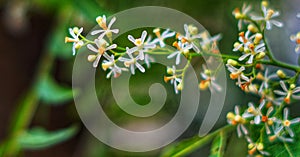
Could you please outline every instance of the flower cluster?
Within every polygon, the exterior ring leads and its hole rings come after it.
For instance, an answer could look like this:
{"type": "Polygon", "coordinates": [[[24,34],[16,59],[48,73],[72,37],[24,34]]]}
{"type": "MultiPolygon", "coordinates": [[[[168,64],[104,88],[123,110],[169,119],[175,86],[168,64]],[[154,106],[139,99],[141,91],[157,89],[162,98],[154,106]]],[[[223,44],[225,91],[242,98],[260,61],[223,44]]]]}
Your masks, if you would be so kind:
{"type": "MultiPolygon", "coordinates": [[[[296,85],[299,74],[298,68],[296,67],[291,68],[285,67],[274,58],[272,53],[266,42],[264,32],[272,29],[272,25],[279,27],[283,27],[282,23],[274,19],[280,15],[279,12],[269,8],[267,2],[263,1],[261,4],[261,8],[262,16],[257,16],[250,13],[251,7],[244,4],[242,11],[236,8],[233,14],[238,21],[238,27],[241,31],[239,34],[238,41],[233,44],[233,52],[238,53],[238,57],[232,57],[227,59],[227,67],[230,74],[230,79],[237,80],[237,84],[243,91],[253,93],[260,98],[260,103],[255,103],[249,102],[248,107],[242,110],[237,105],[235,108],[235,112],[229,112],[227,115],[228,123],[231,125],[236,126],[238,135],[240,137],[244,136],[248,142],[248,152],[249,156],[254,156],[258,155],[267,156],[271,154],[265,150],[265,146],[279,141],[284,142],[293,142],[295,134],[291,126],[296,125],[300,123],[300,118],[289,119],[289,105],[295,100],[300,99],[300,88],[296,85]],[[295,76],[287,76],[285,72],[280,69],[272,73],[264,64],[269,64],[295,71],[295,76]],[[251,128],[259,128],[260,132],[259,137],[257,134],[251,133],[251,128]],[[247,29],[243,31],[243,26],[247,29]],[[266,141],[264,137],[270,140],[266,141]]],[[[291,40],[296,42],[297,46],[295,50],[297,53],[299,50],[298,35],[291,35],[291,40]]]]}
{"type": "MultiPolygon", "coordinates": [[[[227,114],[227,118],[228,124],[236,127],[238,136],[245,137],[248,142],[248,152],[249,156],[255,156],[270,155],[265,146],[270,145],[275,142],[293,142],[295,134],[291,126],[298,125],[300,118],[289,119],[289,106],[296,100],[300,100],[300,87],[297,86],[298,78],[300,74],[300,67],[281,62],[274,57],[266,41],[265,32],[271,30],[273,26],[283,27],[283,23],[276,20],[280,13],[270,8],[268,2],[262,0],[261,6],[260,15],[252,11],[252,6],[244,4],[242,8],[236,8],[233,12],[234,17],[238,20],[238,29],[239,31],[237,40],[233,45],[233,55],[225,54],[219,54],[217,47],[217,42],[221,39],[221,35],[210,37],[207,31],[200,32],[196,26],[185,24],[183,25],[184,31],[183,33],[176,32],[169,29],[155,28],[151,31],[147,30],[142,30],[140,35],[128,35],[126,39],[130,41],[132,45],[126,46],[121,46],[114,42],[113,35],[119,33],[120,30],[112,27],[117,18],[113,17],[107,26],[107,21],[106,16],[100,16],[95,19],[100,28],[91,32],[91,36],[96,36],[94,40],[90,40],[81,35],[83,29],[76,27],[69,30],[71,37],[66,37],[64,41],[73,43],[73,55],[81,47],[86,46],[90,53],[87,58],[95,69],[100,65],[104,71],[108,71],[107,78],[120,76],[124,72],[129,72],[134,75],[137,70],[142,73],[146,71],[145,67],[150,68],[151,63],[155,61],[155,57],[162,56],[172,60],[173,64],[166,68],[166,73],[163,79],[166,83],[172,84],[176,94],[184,89],[184,80],[192,60],[196,57],[208,57],[207,62],[215,59],[221,60],[225,63],[228,70],[230,79],[234,80],[239,88],[247,93],[253,94],[260,98],[260,102],[249,102],[247,107],[239,106],[235,106],[234,111],[227,114]],[[284,70],[279,69],[275,70],[267,65],[271,65],[281,68],[293,71],[287,75],[284,70]],[[253,128],[259,130],[257,134],[252,133],[253,128]],[[166,47],[168,44],[173,46],[172,49],[166,47]],[[153,34],[155,38],[151,38],[153,34]]],[[[222,91],[222,87],[217,82],[218,65],[216,69],[210,69],[209,66],[203,65],[200,73],[199,90],[208,90],[212,93],[222,91]]],[[[299,55],[300,43],[300,32],[290,36],[290,40],[296,43],[295,51],[299,55]]]]}
{"type": "MultiPolygon", "coordinates": [[[[108,21],[105,15],[95,18],[100,28],[91,32],[92,37],[97,35],[95,40],[90,40],[81,35],[83,28],[79,29],[75,27],[69,31],[72,38],[66,36],[66,42],[73,42],[73,54],[75,55],[77,50],[85,45],[93,54],[89,54],[87,60],[92,63],[93,67],[97,68],[100,63],[104,71],[108,70],[107,78],[120,76],[124,71],[128,71],[132,74],[136,74],[136,69],[143,73],[146,71],[143,65],[144,63],[149,69],[151,62],[154,62],[154,55],[167,55],[167,59],[174,59],[175,63],[171,67],[167,67],[167,73],[164,79],[165,82],[169,82],[174,85],[174,90],[176,94],[183,89],[183,82],[186,71],[193,57],[200,56],[204,53],[218,53],[218,49],[216,48],[217,42],[221,37],[219,34],[211,38],[208,33],[204,31],[203,32],[199,32],[198,28],[193,25],[184,24],[184,33],[179,33],[166,29],[155,28],[153,31],[154,39],[152,39],[150,34],[145,30],[142,31],[141,35],[136,38],[132,35],[128,35],[127,39],[131,42],[133,46],[122,47],[113,42],[113,34],[118,34],[120,29],[112,28],[117,17],[113,17],[107,26],[108,21]],[[172,45],[175,49],[170,50],[165,48],[167,44],[165,40],[169,38],[172,40],[172,45]],[[187,61],[183,69],[176,69],[183,61],[183,57],[187,61]]],[[[203,69],[200,75],[204,80],[200,81],[199,86],[200,89],[204,89],[208,88],[212,91],[220,91],[221,87],[215,83],[215,78],[212,70],[203,69]]]]}

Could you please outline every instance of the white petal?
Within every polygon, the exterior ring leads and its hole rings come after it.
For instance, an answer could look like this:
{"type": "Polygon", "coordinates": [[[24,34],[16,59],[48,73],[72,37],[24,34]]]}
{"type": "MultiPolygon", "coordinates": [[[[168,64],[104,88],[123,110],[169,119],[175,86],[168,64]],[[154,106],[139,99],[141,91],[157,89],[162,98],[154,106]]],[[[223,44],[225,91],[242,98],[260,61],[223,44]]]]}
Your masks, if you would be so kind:
{"type": "Polygon", "coordinates": [[[289,112],[288,108],[284,108],[284,110],[283,117],[285,121],[286,119],[287,121],[289,112]]]}
{"type": "Polygon", "coordinates": [[[280,84],[282,88],[285,92],[288,92],[288,90],[284,82],[282,81],[280,81],[280,84]]]}
{"type": "Polygon", "coordinates": [[[101,55],[98,55],[94,62],[93,63],[93,67],[96,68],[97,67],[101,57],[101,55]]]}
{"type": "Polygon", "coordinates": [[[283,27],[283,23],[280,22],[275,20],[270,20],[271,23],[278,27],[283,27]]]}
{"type": "Polygon", "coordinates": [[[271,30],[272,27],[270,21],[266,21],[266,28],[267,30],[271,30]]]}
{"type": "Polygon", "coordinates": [[[142,33],[141,37],[141,41],[143,44],[145,40],[147,35],[147,31],[145,29],[142,33]]]}
{"type": "Polygon", "coordinates": [[[143,66],[141,66],[137,61],[135,64],[138,69],[143,73],[145,72],[145,70],[143,66]]]}
{"type": "Polygon", "coordinates": [[[95,35],[99,33],[106,31],[104,30],[95,30],[91,32],[91,35],[95,35]]]}
{"type": "Polygon", "coordinates": [[[110,29],[112,25],[116,20],[116,17],[113,17],[110,22],[108,26],[108,29],[110,29]]]}
{"type": "Polygon", "coordinates": [[[97,49],[93,46],[90,44],[89,45],[88,43],[87,48],[94,52],[98,53],[98,49],[97,49]]]}
{"type": "Polygon", "coordinates": [[[135,43],[135,40],[132,35],[128,35],[128,39],[133,43],[135,43]]]}
{"type": "Polygon", "coordinates": [[[275,94],[284,96],[288,94],[279,90],[274,90],[274,92],[275,94]]]}
{"type": "Polygon", "coordinates": [[[180,62],[180,58],[181,54],[179,52],[176,57],[176,62],[175,62],[177,66],[180,62]]]}

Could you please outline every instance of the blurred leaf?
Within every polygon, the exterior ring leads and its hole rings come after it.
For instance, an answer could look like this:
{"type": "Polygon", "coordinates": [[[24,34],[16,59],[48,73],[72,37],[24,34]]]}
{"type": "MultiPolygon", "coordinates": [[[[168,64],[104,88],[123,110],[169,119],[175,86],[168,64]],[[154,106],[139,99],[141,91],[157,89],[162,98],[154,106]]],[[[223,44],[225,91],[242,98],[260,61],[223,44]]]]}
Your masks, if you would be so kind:
{"type": "Polygon", "coordinates": [[[73,92],[71,88],[58,85],[52,78],[48,76],[43,76],[38,83],[37,88],[38,93],[41,100],[47,103],[56,104],[61,104],[72,99],[73,99],[73,92]]]}
{"type": "Polygon", "coordinates": [[[161,156],[164,157],[176,156],[176,154],[177,154],[183,150],[187,148],[200,140],[202,139],[198,136],[196,136],[188,139],[186,139],[181,141],[175,144],[173,144],[167,147],[163,152],[161,156]]]}
{"type": "MultiPolygon", "coordinates": [[[[66,36],[70,36],[68,31],[69,27],[69,26],[68,22],[60,22],[58,26],[54,28],[48,40],[48,51],[55,55],[56,56],[62,58],[69,58],[73,57],[72,52],[72,43],[65,43],[64,40],[66,36]]],[[[66,18],[65,20],[67,20],[66,18]]]]}
{"type": "Polygon", "coordinates": [[[105,14],[105,15],[109,15],[110,14],[105,8],[101,6],[94,0],[84,0],[86,1],[80,0],[75,0],[73,4],[74,4],[74,9],[83,15],[83,16],[88,19],[85,20],[94,21],[96,26],[96,20],[95,22],[96,17],[101,15],[101,16],[105,14]]]}
{"type": "Polygon", "coordinates": [[[50,147],[54,145],[65,141],[69,139],[75,135],[78,131],[79,129],[80,128],[76,125],[71,126],[71,127],[55,131],[51,132],[46,131],[44,128],[39,128],[41,127],[34,128],[26,132],[19,137],[18,141],[22,149],[40,149],[50,147]]]}
{"type": "Polygon", "coordinates": [[[220,132],[220,135],[215,138],[212,144],[211,149],[211,153],[209,157],[221,157],[225,154],[224,153],[226,142],[226,135],[222,132],[220,132]]]}

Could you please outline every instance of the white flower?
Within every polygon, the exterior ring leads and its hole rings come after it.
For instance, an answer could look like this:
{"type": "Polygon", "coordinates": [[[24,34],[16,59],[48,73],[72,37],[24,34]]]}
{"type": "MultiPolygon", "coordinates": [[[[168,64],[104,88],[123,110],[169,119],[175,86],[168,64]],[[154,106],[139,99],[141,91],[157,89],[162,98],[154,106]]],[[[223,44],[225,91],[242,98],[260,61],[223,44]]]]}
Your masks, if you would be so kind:
{"type": "Polygon", "coordinates": [[[237,8],[231,13],[234,15],[236,19],[240,19],[238,21],[238,29],[241,30],[242,28],[242,24],[248,22],[245,20],[245,16],[246,18],[248,13],[251,9],[251,7],[249,4],[248,6],[244,3],[242,7],[241,12],[239,8],[237,8]]]}
{"type": "Polygon", "coordinates": [[[252,117],[254,117],[254,122],[252,123],[256,124],[260,124],[262,115],[261,111],[265,104],[265,100],[262,100],[262,101],[259,106],[260,107],[255,107],[253,103],[249,102],[248,104],[248,108],[246,112],[243,115],[243,117],[247,118],[252,117]]]}
{"type": "Polygon", "coordinates": [[[276,20],[273,20],[273,18],[277,17],[281,14],[277,11],[275,11],[271,9],[267,9],[264,5],[262,5],[263,17],[252,16],[252,19],[255,20],[264,20],[266,23],[266,29],[268,30],[272,29],[272,25],[274,25],[278,27],[282,27],[283,25],[284,24],[276,20]]]}
{"type": "Polygon", "coordinates": [[[78,27],[74,27],[73,29],[71,28],[69,28],[69,32],[72,37],[73,38],[65,37],[65,43],[69,42],[73,42],[73,45],[72,50],[74,56],[76,53],[76,49],[79,49],[84,43],[83,41],[79,39],[79,37],[81,34],[83,30],[82,26],[79,30],[78,27]]]}
{"type": "Polygon", "coordinates": [[[99,39],[103,38],[106,35],[111,41],[112,33],[113,33],[117,34],[119,31],[119,29],[111,29],[112,24],[117,20],[115,19],[117,18],[113,17],[107,27],[107,24],[106,17],[104,14],[102,17],[100,16],[97,17],[96,20],[98,24],[102,29],[103,30],[95,30],[91,32],[91,35],[95,35],[101,33],[98,38],[99,39]]]}
{"type": "Polygon", "coordinates": [[[178,51],[176,51],[167,56],[168,59],[172,58],[176,56],[176,59],[175,64],[177,65],[179,64],[181,59],[180,58],[181,55],[185,53],[188,53],[189,51],[192,47],[192,45],[187,45],[180,42],[174,42],[173,45],[174,46],[176,47],[178,51]]]}
{"type": "Polygon", "coordinates": [[[299,18],[300,18],[300,13],[297,13],[296,17],[299,18]]]}
{"type": "Polygon", "coordinates": [[[243,71],[246,69],[244,68],[246,67],[242,66],[238,69],[233,66],[229,64],[226,64],[227,67],[230,72],[231,72],[230,77],[230,78],[234,80],[236,79],[238,80],[237,85],[240,86],[243,84],[242,81],[242,79],[248,82],[250,82],[250,79],[246,76],[243,74],[243,71]]]}
{"type": "Polygon", "coordinates": [[[290,137],[294,137],[294,133],[290,127],[292,125],[300,122],[300,118],[296,118],[291,120],[288,120],[289,111],[288,108],[284,108],[283,115],[283,120],[275,119],[274,121],[280,125],[278,129],[280,130],[284,128],[287,131],[290,136],[290,137]]]}
{"type": "Polygon", "coordinates": [[[249,29],[246,33],[242,32],[239,33],[239,37],[238,40],[242,43],[237,43],[239,44],[235,45],[233,51],[237,51],[241,48],[248,48],[249,44],[251,44],[253,39],[255,36],[255,35],[250,36],[250,32],[249,29]]]}
{"type": "Polygon", "coordinates": [[[105,52],[106,54],[106,51],[113,49],[114,49],[118,46],[115,44],[111,44],[113,45],[108,46],[108,43],[103,39],[95,39],[95,41],[94,41],[97,47],[96,49],[93,45],[89,44],[88,43],[87,48],[96,53],[96,55],[89,55],[88,57],[88,61],[93,62],[93,67],[97,67],[101,57],[105,52]]]}
{"type": "Polygon", "coordinates": [[[265,50],[265,45],[266,44],[262,43],[258,45],[254,46],[255,45],[251,43],[251,44],[248,45],[249,49],[250,52],[246,51],[245,50],[245,55],[244,53],[241,57],[240,56],[238,60],[241,61],[242,61],[249,56],[250,56],[247,62],[245,63],[250,64],[254,63],[253,62],[254,57],[259,53],[264,52],[265,50]]]}
{"type": "Polygon", "coordinates": [[[248,131],[246,127],[245,126],[246,122],[247,122],[245,118],[247,117],[243,117],[239,110],[239,107],[237,106],[236,105],[234,109],[235,113],[229,112],[227,115],[227,122],[232,125],[236,125],[237,127],[237,131],[238,137],[241,137],[244,133],[244,135],[248,135],[249,132],[248,131]]]}
{"type": "Polygon", "coordinates": [[[268,89],[269,87],[269,81],[272,79],[277,77],[277,75],[278,74],[274,73],[270,75],[268,75],[268,67],[265,71],[264,75],[263,77],[261,73],[258,73],[257,77],[256,78],[263,81],[260,87],[258,92],[261,93],[264,89],[268,89]]]}
{"type": "Polygon", "coordinates": [[[157,28],[152,31],[156,34],[157,38],[156,38],[151,42],[154,44],[155,44],[159,43],[160,45],[160,47],[165,47],[165,45],[164,41],[166,38],[173,37],[175,34],[175,32],[170,32],[169,28],[168,30],[167,28],[161,35],[160,30],[161,29],[157,28]]]}
{"type": "Polygon", "coordinates": [[[133,47],[127,50],[128,53],[131,54],[135,52],[139,52],[138,57],[139,55],[139,59],[144,60],[144,53],[150,49],[155,48],[156,46],[155,44],[146,42],[145,41],[147,34],[148,33],[144,30],[142,33],[141,38],[138,38],[136,39],[132,37],[134,36],[128,35],[128,39],[133,43],[134,43],[135,47],[133,47]]]}
{"type": "Polygon", "coordinates": [[[167,73],[172,76],[164,76],[164,81],[167,83],[169,80],[172,85],[173,83],[175,93],[178,94],[179,91],[182,90],[182,79],[177,76],[176,71],[176,67],[174,66],[171,67],[173,68],[167,67],[167,73]]]}
{"type": "Polygon", "coordinates": [[[248,145],[248,154],[252,156],[253,155],[256,153],[262,154],[263,155],[270,156],[270,153],[269,153],[265,151],[264,152],[264,147],[263,143],[254,143],[251,139],[250,137],[246,136],[246,138],[249,144],[248,145]]]}
{"type": "Polygon", "coordinates": [[[115,78],[121,75],[122,71],[127,71],[127,69],[125,68],[121,68],[118,66],[116,64],[114,57],[114,55],[109,56],[108,54],[104,53],[103,56],[108,60],[104,60],[102,64],[102,66],[103,70],[107,71],[105,70],[110,69],[110,72],[108,72],[106,77],[109,78],[110,78],[112,74],[113,74],[113,75],[115,78]]]}
{"type": "Polygon", "coordinates": [[[287,138],[286,135],[285,131],[284,131],[282,126],[280,125],[275,125],[275,127],[273,127],[274,133],[274,135],[270,136],[269,137],[269,141],[273,142],[275,139],[278,139],[283,142],[293,142],[293,139],[291,138],[287,138]]]}
{"type": "Polygon", "coordinates": [[[296,35],[292,35],[290,36],[290,40],[296,43],[295,52],[298,54],[300,54],[300,33],[299,31],[296,35]]]}
{"type": "Polygon", "coordinates": [[[274,93],[281,96],[279,99],[280,100],[284,100],[285,103],[289,104],[290,102],[291,96],[294,99],[298,99],[299,101],[300,97],[299,95],[294,95],[300,92],[300,87],[296,87],[295,84],[291,84],[289,90],[287,87],[284,82],[285,81],[280,81],[280,85],[283,90],[283,91],[278,90],[274,90],[274,93]]]}
{"type": "Polygon", "coordinates": [[[203,72],[200,73],[201,76],[204,80],[201,81],[199,85],[200,89],[206,89],[208,87],[212,93],[217,92],[218,92],[222,91],[222,87],[218,84],[216,82],[216,78],[213,76],[211,76],[211,71],[207,69],[205,65],[203,65],[203,72]]]}
{"type": "Polygon", "coordinates": [[[132,54],[128,52],[129,48],[125,48],[127,49],[127,53],[129,57],[130,58],[126,58],[122,57],[118,59],[123,62],[125,63],[123,64],[127,67],[130,67],[130,70],[133,75],[135,74],[135,67],[136,67],[143,73],[145,72],[145,68],[139,63],[138,64],[138,60],[141,60],[140,55],[136,56],[138,57],[133,57],[133,55],[132,54]]]}
{"type": "Polygon", "coordinates": [[[205,31],[201,33],[201,39],[200,43],[201,49],[205,51],[212,50],[213,52],[214,48],[213,50],[214,47],[214,44],[222,38],[222,35],[220,34],[218,34],[212,37],[209,37],[209,35],[207,31],[205,31]]]}
{"type": "Polygon", "coordinates": [[[196,44],[193,42],[196,42],[198,38],[199,39],[201,38],[201,34],[197,34],[198,32],[198,28],[194,26],[190,25],[184,24],[185,36],[184,36],[177,34],[176,37],[180,40],[182,44],[189,46],[187,47],[192,47],[195,52],[199,53],[200,51],[196,44]]]}

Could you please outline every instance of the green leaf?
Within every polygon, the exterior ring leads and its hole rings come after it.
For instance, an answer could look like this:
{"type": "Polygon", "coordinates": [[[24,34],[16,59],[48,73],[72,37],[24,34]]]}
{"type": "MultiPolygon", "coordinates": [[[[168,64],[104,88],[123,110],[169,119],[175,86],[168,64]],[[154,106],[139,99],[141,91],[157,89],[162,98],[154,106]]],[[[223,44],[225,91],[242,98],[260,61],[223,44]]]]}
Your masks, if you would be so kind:
{"type": "Polygon", "coordinates": [[[164,157],[176,156],[178,154],[183,150],[189,147],[194,144],[200,140],[202,139],[198,136],[194,136],[194,137],[187,139],[181,141],[175,144],[173,144],[167,147],[163,152],[161,156],[164,157]]]}
{"type": "Polygon", "coordinates": [[[266,152],[267,150],[272,156],[277,157],[287,157],[285,156],[294,157],[299,157],[300,155],[300,140],[299,142],[300,134],[300,127],[298,126],[292,128],[294,129],[296,137],[294,138],[294,142],[292,143],[283,142],[279,141],[274,141],[276,142],[266,148],[266,152]]]}
{"type": "Polygon", "coordinates": [[[95,22],[96,17],[105,14],[105,15],[109,15],[109,12],[97,2],[94,0],[84,0],[86,1],[79,0],[75,0],[73,4],[75,5],[73,6],[77,12],[78,12],[86,18],[85,20],[94,21],[96,26],[96,20],[95,22]]]}
{"type": "MultiPolygon", "coordinates": [[[[225,134],[234,130],[234,127],[230,125],[227,125],[203,137],[196,136],[189,139],[184,140],[170,146],[163,150],[162,157],[170,157],[170,156],[174,157],[185,156],[196,150],[200,148],[211,141],[221,133],[219,132],[224,132],[224,134],[225,134]]],[[[224,136],[225,138],[225,135],[224,136]]]]}
{"type": "MultiPolygon", "coordinates": [[[[67,101],[69,101],[73,99],[73,92],[71,88],[69,87],[62,86],[57,84],[55,80],[54,80],[49,76],[43,76],[39,81],[37,85],[37,88],[38,94],[41,100],[48,104],[55,104],[57,105],[62,104],[67,101]]],[[[76,94],[76,90],[74,93],[76,94]]]]}
{"type": "Polygon", "coordinates": [[[220,132],[220,135],[215,138],[212,144],[211,149],[211,153],[209,157],[221,157],[225,154],[224,153],[226,142],[226,135],[222,132],[220,132]]]}
{"type": "Polygon", "coordinates": [[[70,15],[66,15],[63,11],[61,16],[66,20],[62,21],[58,21],[58,23],[54,30],[52,30],[48,39],[48,44],[47,42],[48,47],[47,50],[55,56],[60,58],[67,59],[73,57],[72,52],[72,43],[65,43],[65,41],[64,40],[66,36],[70,36],[68,30],[70,26],[69,25],[68,20],[70,15]]]}
{"type": "Polygon", "coordinates": [[[50,147],[57,144],[65,141],[69,139],[75,135],[78,131],[79,129],[78,125],[73,125],[71,127],[55,131],[51,132],[49,132],[44,129],[39,127],[35,128],[32,129],[26,132],[19,137],[18,141],[22,149],[40,149],[50,147]]]}

